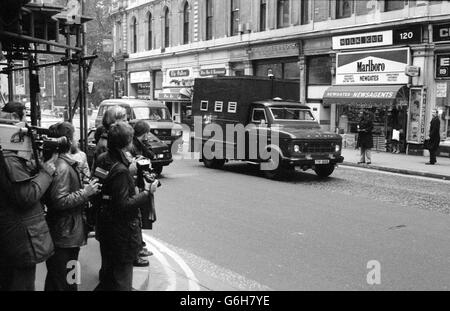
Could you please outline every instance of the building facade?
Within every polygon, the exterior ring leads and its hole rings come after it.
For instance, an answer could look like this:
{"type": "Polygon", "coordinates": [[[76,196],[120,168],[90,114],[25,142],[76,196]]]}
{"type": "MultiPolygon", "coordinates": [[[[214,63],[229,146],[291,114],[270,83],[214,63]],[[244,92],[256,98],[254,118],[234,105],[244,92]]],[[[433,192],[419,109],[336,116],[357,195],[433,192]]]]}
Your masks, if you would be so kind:
{"type": "MultiPolygon", "coordinates": [[[[440,109],[443,140],[450,136],[450,98],[448,89],[450,78],[450,2],[446,0],[438,1],[407,0],[149,0],[113,0],[112,16],[114,23],[114,64],[112,69],[115,80],[115,96],[132,96],[165,101],[177,122],[185,122],[189,119],[190,107],[189,89],[197,77],[250,75],[265,76],[272,73],[275,77],[299,81],[300,101],[311,106],[322,127],[342,134],[347,145],[354,144],[358,109],[366,109],[372,111],[375,122],[375,149],[388,151],[393,127],[401,130],[401,151],[413,154],[423,154],[422,142],[427,137],[432,108],[440,109]]],[[[445,155],[446,141],[442,142],[441,152],[445,155]]]]}

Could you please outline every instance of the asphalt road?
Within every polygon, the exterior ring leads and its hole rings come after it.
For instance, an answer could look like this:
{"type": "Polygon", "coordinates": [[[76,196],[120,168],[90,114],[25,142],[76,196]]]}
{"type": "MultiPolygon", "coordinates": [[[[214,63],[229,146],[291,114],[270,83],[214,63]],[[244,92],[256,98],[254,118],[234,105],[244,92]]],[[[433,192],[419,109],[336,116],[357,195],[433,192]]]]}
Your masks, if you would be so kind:
{"type": "Polygon", "coordinates": [[[253,167],[240,163],[228,163],[223,170],[210,170],[194,159],[175,162],[163,172],[163,187],[158,190],[156,201],[158,220],[151,235],[178,253],[191,268],[203,289],[222,290],[236,289],[241,290],[447,290],[450,285],[450,183],[433,180],[341,167],[328,180],[320,180],[312,173],[296,173],[280,181],[265,180],[253,167]],[[380,266],[377,271],[367,264],[375,259],[380,266]],[[369,285],[366,278],[370,271],[371,279],[382,284],[369,285]]]}

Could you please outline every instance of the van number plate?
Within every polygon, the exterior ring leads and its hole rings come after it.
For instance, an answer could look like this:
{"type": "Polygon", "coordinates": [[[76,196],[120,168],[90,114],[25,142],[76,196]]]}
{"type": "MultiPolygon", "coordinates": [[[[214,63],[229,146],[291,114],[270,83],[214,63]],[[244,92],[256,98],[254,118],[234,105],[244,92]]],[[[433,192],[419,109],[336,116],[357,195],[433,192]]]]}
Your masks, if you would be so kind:
{"type": "Polygon", "coordinates": [[[315,160],[315,164],[328,164],[331,162],[328,160],[315,160]]]}

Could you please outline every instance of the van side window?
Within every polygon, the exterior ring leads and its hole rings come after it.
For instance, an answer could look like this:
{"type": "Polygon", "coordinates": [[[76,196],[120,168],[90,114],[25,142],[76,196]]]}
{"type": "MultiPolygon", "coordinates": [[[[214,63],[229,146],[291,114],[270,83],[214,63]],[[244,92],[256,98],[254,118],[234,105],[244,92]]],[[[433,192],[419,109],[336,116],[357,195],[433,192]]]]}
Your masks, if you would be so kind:
{"type": "Polygon", "coordinates": [[[215,110],[213,111],[218,112],[222,112],[223,110],[223,102],[221,101],[216,101],[215,104],[215,110]]]}
{"type": "Polygon", "coordinates": [[[264,120],[267,124],[267,119],[266,117],[265,110],[261,108],[257,108],[253,110],[252,118],[252,122],[256,123],[260,123],[261,120],[264,120]]]}
{"type": "Polygon", "coordinates": [[[237,111],[237,102],[229,102],[228,105],[228,113],[236,113],[237,111]]]}
{"type": "Polygon", "coordinates": [[[201,105],[200,110],[203,111],[208,111],[208,101],[206,101],[202,100],[201,103],[201,105]]]}

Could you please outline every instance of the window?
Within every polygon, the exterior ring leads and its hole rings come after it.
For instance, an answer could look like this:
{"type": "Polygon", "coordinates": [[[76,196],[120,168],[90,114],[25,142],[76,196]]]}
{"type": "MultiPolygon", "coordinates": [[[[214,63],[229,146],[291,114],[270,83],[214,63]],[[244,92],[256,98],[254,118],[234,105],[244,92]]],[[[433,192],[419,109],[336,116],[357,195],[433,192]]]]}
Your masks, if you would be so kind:
{"type": "Polygon", "coordinates": [[[201,101],[201,105],[200,110],[203,111],[208,111],[208,101],[201,101]]]}
{"type": "Polygon", "coordinates": [[[289,26],[290,15],[289,12],[289,7],[290,3],[289,0],[278,0],[277,3],[277,28],[283,28],[289,26]]]}
{"type": "Polygon", "coordinates": [[[153,38],[152,27],[152,15],[149,11],[147,21],[147,40],[147,49],[150,50],[153,48],[152,43],[153,38]]]}
{"type": "Polygon", "coordinates": [[[228,105],[228,113],[236,113],[237,111],[237,102],[229,102],[228,105]]]}
{"type": "Polygon", "coordinates": [[[216,101],[215,104],[215,110],[213,111],[218,112],[222,112],[223,110],[223,102],[221,101],[216,101]]]}
{"type": "Polygon", "coordinates": [[[352,2],[349,0],[336,0],[336,19],[351,17],[352,13],[352,2]]]}
{"type": "Polygon", "coordinates": [[[131,47],[132,53],[136,53],[137,51],[137,21],[135,17],[132,18],[131,29],[131,47]]]}
{"type": "Polygon", "coordinates": [[[167,8],[165,9],[164,20],[164,47],[169,47],[170,43],[170,24],[169,9],[167,8]]]}
{"type": "Polygon", "coordinates": [[[252,121],[252,122],[256,123],[260,123],[263,119],[267,124],[267,119],[266,117],[265,110],[261,108],[258,108],[253,110],[252,121]]]}
{"type": "Polygon", "coordinates": [[[184,44],[188,44],[189,42],[189,31],[190,33],[189,24],[190,17],[189,10],[189,4],[190,3],[186,2],[184,7],[183,22],[183,42],[184,44]]]}
{"type": "Polygon", "coordinates": [[[239,34],[240,13],[239,10],[240,4],[240,0],[231,0],[231,35],[234,36],[239,34]]]}
{"type": "Polygon", "coordinates": [[[309,0],[301,0],[301,23],[302,25],[310,23],[309,22],[309,0]]]}
{"type": "Polygon", "coordinates": [[[122,52],[122,26],[121,22],[118,22],[116,25],[116,39],[115,37],[116,45],[116,54],[121,54],[122,52]]]}
{"type": "Polygon", "coordinates": [[[212,1],[214,0],[207,0],[206,3],[206,40],[211,40],[213,37],[213,10],[212,1]]]}
{"type": "Polygon", "coordinates": [[[315,56],[307,58],[307,71],[308,69],[307,77],[309,85],[332,85],[331,66],[331,57],[328,55],[321,55],[319,56],[315,56]]]}
{"type": "Polygon", "coordinates": [[[306,121],[315,121],[314,117],[311,112],[310,110],[300,109],[294,108],[285,107],[281,108],[270,108],[270,110],[275,120],[285,120],[306,121]]]}
{"type": "Polygon", "coordinates": [[[275,62],[271,60],[267,61],[255,61],[254,63],[255,75],[259,77],[267,77],[270,69],[275,78],[284,79],[299,80],[300,76],[300,70],[298,64],[298,59],[287,58],[285,59],[280,59],[275,62]]]}
{"type": "Polygon", "coordinates": [[[266,29],[266,21],[267,15],[266,17],[267,11],[267,0],[261,0],[260,7],[260,31],[265,31],[266,29]]]}
{"type": "Polygon", "coordinates": [[[385,7],[384,11],[386,12],[390,11],[399,10],[404,8],[405,0],[385,0],[385,7]]]}

